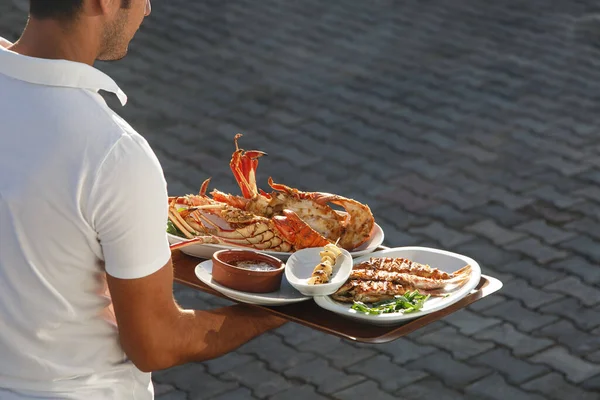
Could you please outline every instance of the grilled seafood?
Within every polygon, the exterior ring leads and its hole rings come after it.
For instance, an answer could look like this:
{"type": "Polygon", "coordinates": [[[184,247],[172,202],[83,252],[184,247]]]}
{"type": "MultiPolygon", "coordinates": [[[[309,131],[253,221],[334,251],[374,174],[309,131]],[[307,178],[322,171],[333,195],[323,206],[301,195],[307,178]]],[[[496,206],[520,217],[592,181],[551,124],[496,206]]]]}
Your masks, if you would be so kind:
{"type": "Polygon", "coordinates": [[[443,287],[447,288],[454,285],[459,285],[469,279],[471,267],[467,266],[454,273],[457,274],[447,279],[439,279],[429,278],[409,273],[391,272],[383,270],[365,269],[355,269],[351,272],[350,279],[356,279],[364,281],[384,281],[402,284],[403,286],[415,288],[420,291],[425,290],[439,289],[443,287]]]}
{"type": "Polygon", "coordinates": [[[269,177],[269,184],[274,191],[269,194],[257,188],[255,172],[258,164],[258,159],[267,153],[256,150],[246,151],[238,147],[238,139],[243,135],[237,134],[234,139],[236,149],[231,158],[230,167],[243,195],[239,196],[224,193],[215,189],[207,196],[208,178],[203,184],[198,195],[191,195],[170,198],[169,219],[188,239],[196,239],[193,242],[231,244],[253,247],[258,249],[288,252],[308,247],[320,247],[339,239],[339,246],[349,250],[356,248],[368,240],[373,232],[374,218],[368,206],[351,199],[329,193],[303,192],[275,182],[269,177]],[[344,208],[345,212],[335,210],[327,204],[334,204],[344,208]]]}
{"type": "MultiPolygon", "coordinates": [[[[365,303],[375,303],[381,301],[393,299],[397,295],[403,295],[408,292],[411,292],[417,289],[412,287],[388,281],[379,281],[369,280],[365,281],[356,279],[353,279],[346,282],[337,292],[332,295],[333,299],[338,301],[351,303],[355,301],[359,301],[365,303]]],[[[422,294],[428,294],[432,296],[441,296],[445,293],[440,290],[418,291],[422,294]]]]}
{"type": "Polygon", "coordinates": [[[239,148],[237,140],[243,135],[237,134],[234,139],[236,148],[230,163],[231,168],[244,197],[227,194],[214,189],[211,193],[214,199],[267,218],[279,215],[285,210],[293,211],[301,219],[330,242],[339,239],[339,246],[346,249],[351,250],[358,247],[369,239],[373,231],[375,222],[372,212],[368,206],[352,199],[333,194],[321,192],[304,192],[297,189],[273,182],[272,178],[268,179],[269,186],[275,191],[267,193],[257,188],[255,174],[259,158],[266,153],[254,150],[248,151],[239,148]],[[327,204],[331,203],[344,208],[345,212],[335,210],[327,204]]]}
{"type": "Polygon", "coordinates": [[[231,244],[265,250],[288,252],[294,249],[323,246],[328,242],[301,220],[293,212],[284,212],[284,215],[269,219],[216,201],[206,195],[206,190],[210,180],[208,178],[203,184],[198,195],[192,195],[170,198],[169,213],[169,220],[189,239],[194,241],[185,241],[186,245],[193,243],[231,244]]]}
{"type": "Polygon", "coordinates": [[[368,260],[354,266],[353,269],[371,269],[402,273],[407,273],[427,278],[438,279],[450,279],[453,275],[427,265],[414,262],[405,258],[392,258],[388,257],[374,258],[373,257],[368,260]]]}
{"type": "Polygon", "coordinates": [[[332,298],[341,302],[351,302],[355,301],[370,302],[375,302],[392,299],[397,295],[403,295],[416,290],[420,293],[435,297],[444,295],[467,282],[471,274],[471,266],[467,265],[451,274],[402,258],[387,258],[371,258],[367,261],[354,266],[348,281],[333,294],[332,298]]]}
{"type": "Polygon", "coordinates": [[[340,249],[334,244],[328,244],[324,246],[324,249],[319,254],[321,258],[321,262],[314,268],[311,278],[306,282],[311,285],[321,284],[329,282],[329,280],[333,272],[333,266],[335,265],[337,258],[341,253],[340,249]]]}

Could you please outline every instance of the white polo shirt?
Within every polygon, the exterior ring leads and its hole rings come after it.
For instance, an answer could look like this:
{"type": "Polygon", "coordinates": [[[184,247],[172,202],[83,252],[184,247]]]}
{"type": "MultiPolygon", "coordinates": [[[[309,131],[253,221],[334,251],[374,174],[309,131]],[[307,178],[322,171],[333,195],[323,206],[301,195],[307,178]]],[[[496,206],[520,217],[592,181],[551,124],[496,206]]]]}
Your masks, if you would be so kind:
{"type": "Polygon", "coordinates": [[[117,329],[106,288],[105,272],[118,278],[129,279],[143,277],[155,272],[168,262],[170,252],[166,236],[167,202],[166,184],[160,164],[147,142],[108,106],[98,93],[100,89],[115,93],[124,105],[127,98],[111,78],[91,66],[63,60],[50,60],[25,57],[0,47],[0,399],[152,399],[153,395],[150,374],[140,372],[126,357],[119,344],[117,329]]]}

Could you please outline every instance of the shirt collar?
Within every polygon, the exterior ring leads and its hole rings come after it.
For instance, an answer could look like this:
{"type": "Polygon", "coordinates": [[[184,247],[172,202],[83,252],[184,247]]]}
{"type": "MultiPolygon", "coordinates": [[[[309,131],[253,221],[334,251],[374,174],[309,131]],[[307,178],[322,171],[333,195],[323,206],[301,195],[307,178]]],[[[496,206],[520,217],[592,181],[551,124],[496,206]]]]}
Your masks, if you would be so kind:
{"type": "Polygon", "coordinates": [[[114,93],[119,99],[122,105],[125,105],[127,101],[127,96],[109,76],[97,69],[86,64],[82,63],[64,60],[54,60],[30,57],[19,54],[8,50],[0,46],[0,73],[19,80],[41,85],[87,89],[97,92],[103,90],[114,93]]]}

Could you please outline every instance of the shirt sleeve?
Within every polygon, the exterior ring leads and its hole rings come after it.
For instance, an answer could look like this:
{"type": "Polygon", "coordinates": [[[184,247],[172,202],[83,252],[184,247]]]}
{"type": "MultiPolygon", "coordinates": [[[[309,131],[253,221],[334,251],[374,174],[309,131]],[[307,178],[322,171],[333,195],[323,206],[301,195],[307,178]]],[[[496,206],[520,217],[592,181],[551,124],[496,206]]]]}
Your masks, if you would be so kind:
{"type": "Polygon", "coordinates": [[[159,161],[145,140],[140,137],[123,135],[113,147],[99,168],[89,199],[89,210],[91,217],[91,223],[97,233],[104,259],[106,272],[111,276],[122,279],[132,279],[144,277],[155,272],[168,262],[171,255],[166,232],[166,226],[168,215],[168,200],[166,182],[159,161]]]}
{"type": "Polygon", "coordinates": [[[0,36],[0,47],[7,48],[13,44],[9,41],[0,36]]]}

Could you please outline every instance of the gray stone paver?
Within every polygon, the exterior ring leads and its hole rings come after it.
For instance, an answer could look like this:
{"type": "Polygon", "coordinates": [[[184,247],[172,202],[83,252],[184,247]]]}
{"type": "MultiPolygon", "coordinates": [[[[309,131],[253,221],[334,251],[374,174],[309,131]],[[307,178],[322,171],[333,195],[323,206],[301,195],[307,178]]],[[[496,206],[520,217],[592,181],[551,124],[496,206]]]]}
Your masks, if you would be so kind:
{"type": "Polygon", "coordinates": [[[426,356],[418,360],[406,364],[406,369],[411,369],[424,370],[437,377],[447,385],[456,389],[464,388],[468,384],[477,380],[490,373],[492,371],[486,367],[459,361],[453,358],[448,354],[442,351],[440,351],[426,356]]]}
{"type": "MultiPolygon", "coordinates": [[[[494,347],[492,343],[481,340],[474,340],[460,333],[454,327],[449,327],[423,335],[418,335],[415,339],[418,343],[427,344],[433,347],[434,346],[440,347],[450,352],[455,359],[460,360],[467,359],[484,352],[494,347]]],[[[495,328],[489,328],[492,330],[495,328]]]]}
{"type": "Polygon", "coordinates": [[[521,390],[507,383],[503,377],[496,373],[480,380],[470,385],[466,388],[466,392],[472,394],[478,394],[487,398],[497,400],[503,400],[507,399],[516,400],[541,400],[545,398],[542,396],[521,390]]]}
{"type": "Polygon", "coordinates": [[[548,325],[556,321],[559,317],[549,314],[545,314],[531,310],[521,305],[519,301],[515,300],[507,300],[507,301],[499,304],[488,309],[483,310],[481,313],[485,315],[489,315],[511,323],[517,327],[521,331],[526,332],[530,332],[541,327],[548,325]]]}
{"type": "MultiPolygon", "coordinates": [[[[240,387],[231,391],[223,393],[215,397],[210,397],[209,400],[250,400],[257,399],[257,397],[253,396],[250,390],[246,388],[240,387]]],[[[202,392],[198,392],[194,393],[190,393],[189,400],[198,400],[205,399],[202,392]]]]}
{"type": "Polygon", "coordinates": [[[172,391],[160,394],[156,394],[155,397],[156,400],[187,400],[188,396],[188,395],[185,391],[175,390],[176,391],[172,391]]]}
{"type": "Polygon", "coordinates": [[[567,381],[560,373],[550,373],[530,381],[523,385],[524,390],[534,391],[539,393],[545,395],[547,399],[558,400],[568,399],[587,400],[598,400],[598,393],[595,391],[587,390],[567,381]]]}
{"type": "Polygon", "coordinates": [[[562,294],[538,289],[532,286],[525,280],[517,278],[505,283],[503,287],[503,294],[508,297],[522,301],[525,306],[532,309],[536,309],[542,305],[553,302],[564,297],[562,294]]]}
{"type": "Polygon", "coordinates": [[[241,348],[239,352],[233,353],[236,357],[237,362],[242,355],[250,354],[254,357],[262,360],[268,364],[271,369],[278,371],[295,367],[296,365],[304,363],[311,360],[315,357],[312,353],[284,344],[279,336],[271,334],[266,334],[255,339],[241,348]]]}
{"type": "Polygon", "coordinates": [[[390,358],[384,355],[380,355],[364,361],[348,368],[349,371],[358,374],[362,374],[377,382],[382,389],[388,392],[393,392],[413,382],[418,381],[428,376],[427,372],[416,370],[409,370],[390,362],[390,358]]]}
{"type": "MultiPolygon", "coordinates": [[[[313,386],[307,385],[293,387],[283,392],[277,394],[270,398],[272,400],[293,400],[300,399],[323,400],[329,398],[317,393],[313,386]]],[[[222,400],[230,400],[225,398],[222,400]]]]}
{"type": "MultiPolygon", "coordinates": [[[[122,109],[110,95],[107,101],[149,140],[163,166],[170,194],[194,193],[205,178],[212,177],[211,187],[239,194],[228,165],[236,132],[245,133],[241,146],[267,151],[256,174],[261,188],[267,188],[267,177],[301,189],[338,193],[368,203],[386,234],[386,245],[430,245],[466,254],[478,261],[485,272],[505,279],[508,291],[395,342],[377,346],[354,345],[291,323],[218,360],[187,365],[156,373],[157,399],[248,398],[359,398],[456,399],[495,398],[598,399],[599,337],[600,186],[600,97],[600,21],[594,0],[576,2],[443,0],[415,1],[306,0],[301,3],[281,0],[183,1],[158,2],[134,41],[128,57],[118,63],[98,63],[129,95],[130,103],[122,109]],[[365,377],[359,382],[329,395],[293,376],[302,365],[327,366],[329,373],[365,377]],[[382,384],[361,368],[374,365],[399,371],[408,370],[420,380],[382,384]]],[[[15,40],[25,22],[22,0],[0,2],[0,35],[15,40]]],[[[175,284],[175,296],[185,307],[212,308],[231,303],[175,284]]]]}
{"type": "MultiPolygon", "coordinates": [[[[553,270],[547,267],[543,267],[531,260],[521,260],[516,262],[507,264],[503,266],[503,270],[507,272],[522,278],[530,285],[534,288],[538,286],[545,286],[545,285],[559,280],[564,277],[564,274],[559,271],[553,270]]],[[[561,265],[571,265],[566,262],[562,262],[561,265]]],[[[598,275],[600,278],[600,273],[598,275]]]]}
{"type": "Polygon", "coordinates": [[[392,400],[398,398],[395,396],[387,393],[378,388],[377,384],[372,381],[367,381],[340,391],[333,396],[334,399],[345,400],[360,400],[366,398],[376,399],[381,400],[392,400]]]}
{"type": "Polygon", "coordinates": [[[537,363],[542,363],[553,366],[558,370],[562,371],[570,382],[579,383],[587,379],[600,373],[600,366],[585,361],[569,353],[567,349],[557,346],[546,350],[534,356],[530,360],[537,363]]]}
{"type": "Polygon", "coordinates": [[[440,400],[487,400],[488,398],[472,393],[462,393],[454,389],[449,388],[439,381],[431,378],[427,378],[402,388],[396,392],[396,399],[417,400],[430,399],[434,398],[440,400]]]}
{"type": "MultiPolygon", "coordinates": [[[[563,300],[546,305],[542,309],[543,312],[548,312],[560,315],[568,320],[572,321],[586,332],[600,325],[600,305],[593,308],[585,308],[575,313],[571,310],[581,308],[576,299],[572,298],[564,298],[563,300]]],[[[566,322],[564,319],[560,322],[566,322]]]]}
{"type": "Polygon", "coordinates": [[[487,329],[476,334],[475,338],[479,340],[490,340],[494,342],[508,347],[515,356],[520,357],[533,354],[554,344],[551,340],[543,338],[537,338],[518,331],[515,327],[508,323],[504,323],[504,324],[487,329]]]}
{"type": "Polygon", "coordinates": [[[511,355],[509,350],[498,348],[473,358],[470,362],[474,364],[480,364],[493,368],[504,376],[508,382],[517,383],[522,383],[528,381],[549,371],[546,367],[534,364],[530,362],[516,358],[511,355]]]}
{"type": "MultiPolygon", "coordinates": [[[[251,388],[253,393],[256,397],[265,398],[282,391],[290,388],[292,384],[286,380],[286,378],[275,372],[268,369],[265,364],[257,361],[252,363],[242,365],[231,369],[220,376],[223,381],[236,385],[239,383],[251,388]]],[[[202,384],[202,380],[198,380],[198,384],[202,384]]]]}
{"type": "Polygon", "coordinates": [[[560,321],[544,327],[534,334],[546,337],[553,340],[558,343],[568,347],[571,351],[579,356],[585,356],[596,350],[600,341],[600,337],[596,334],[587,332],[580,329],[567,320],[560,320],[560,321]]]}
{"type": "Polygon", "coordinates": [[[588,306],[593,306],[600,303],[600,290],[593,286],[588,285],[584,283],[579,279],[574,277],[569,277],[546,286],[546,289],[567,294],[577,298],[584,304],[588,306]]]}
{"type": "Polygon", "coordinates": [[[321,359],[317,359],[304,364],[299,365],[284,372],[285,376],[289,378],[302,380],[312,385],[316,386],[319,392],[329,394],[336,392],[344,388],[352,386],[364,380],[364,376],[353,372],[362,372],[362,370],[354,371],[349,375],[339,369],[329,365],[326,360],[321,359]]]}

